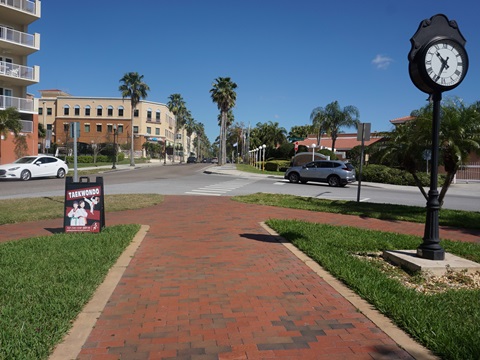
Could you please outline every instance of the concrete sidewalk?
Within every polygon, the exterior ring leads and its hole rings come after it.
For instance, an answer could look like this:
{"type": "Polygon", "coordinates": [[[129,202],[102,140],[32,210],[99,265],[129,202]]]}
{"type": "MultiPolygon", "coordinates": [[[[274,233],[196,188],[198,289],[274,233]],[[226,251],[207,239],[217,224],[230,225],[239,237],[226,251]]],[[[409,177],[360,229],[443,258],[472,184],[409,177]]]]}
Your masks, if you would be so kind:
{"type": "MultiPolygon", "coordinates": [[[[166,196],[164,203],[150,208],[107,214],[107,226],[129,223],[145,224],[149,229],[122,258],[121,263],[113,269],[98,292],[74,325],[70,334],[51,359],[105,360],[110,359],[196,359],[200,360],[223,359],[430,359],[432,355],[408,337],[306,257],[283,243],[261,223],[270,218],[294,219],[383,230],[422,236],[424,225],[380,220],[335,214],[329,214],[239,203],[227,197],[166,196]]],[[[3,241],[61,231],[62,219],[1,226],[3,241]]],[[[480,233],[441,228],[441,238],[478,242],[480,233]]]]}

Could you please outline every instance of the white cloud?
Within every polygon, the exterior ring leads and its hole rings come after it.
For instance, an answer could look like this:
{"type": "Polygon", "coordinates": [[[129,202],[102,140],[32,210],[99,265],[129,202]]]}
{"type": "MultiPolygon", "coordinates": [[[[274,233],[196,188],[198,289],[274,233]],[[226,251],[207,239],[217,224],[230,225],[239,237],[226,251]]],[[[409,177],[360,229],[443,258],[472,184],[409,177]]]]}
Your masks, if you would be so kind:
{"type": "Polygon", "coordinates": [[[393,59],[383,55],[378,54],[372,61],[372,65],[373,64],[379,69],[387,69],[389,66],[393,61],[393,59]]]}

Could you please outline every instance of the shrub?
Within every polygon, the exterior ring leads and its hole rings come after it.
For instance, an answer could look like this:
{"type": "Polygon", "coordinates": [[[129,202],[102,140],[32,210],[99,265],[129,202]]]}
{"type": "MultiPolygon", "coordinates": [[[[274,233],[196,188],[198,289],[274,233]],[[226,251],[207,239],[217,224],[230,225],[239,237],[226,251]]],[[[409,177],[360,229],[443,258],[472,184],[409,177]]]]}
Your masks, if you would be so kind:
{"type": "MultiPolygon", "coordinates": [[[[384,183],[395,185],[399,185],[416,186],[413,176],[407,171],[382,165],[370,164],[362,168],[362,181],[384,183]]],[[[429,186],[430,182],[430,174],[423,172],[418,172],[417,176],[420,180],[423,186],[429,186]]],[[[440,175],[438,179],[438,185],[442,186],[445,180],[445,175],[440,175]]],[[[359,176],[359,170],[357,167],[357,179],[359,176]]]]}
{"type": "Polygon", "coordinates": [[[270,160],[265,163],[265,170],[270,171],[285,171],[284,169],[288,168],[290,163],[290,161],[286,160],[270,160]]]}

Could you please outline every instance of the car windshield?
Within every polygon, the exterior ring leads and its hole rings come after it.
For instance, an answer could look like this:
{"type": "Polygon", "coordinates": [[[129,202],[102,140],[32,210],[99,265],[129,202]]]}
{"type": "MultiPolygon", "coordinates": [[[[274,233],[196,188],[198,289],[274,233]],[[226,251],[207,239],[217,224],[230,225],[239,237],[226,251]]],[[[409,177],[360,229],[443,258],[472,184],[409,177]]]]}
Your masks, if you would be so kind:
{"type": "Polygon", "coordinates": [[[37,157],[23,157],[19,159],[14,162],[14,163],[21,164],[29,163],[33,163],[36,158],[37,157]]]}

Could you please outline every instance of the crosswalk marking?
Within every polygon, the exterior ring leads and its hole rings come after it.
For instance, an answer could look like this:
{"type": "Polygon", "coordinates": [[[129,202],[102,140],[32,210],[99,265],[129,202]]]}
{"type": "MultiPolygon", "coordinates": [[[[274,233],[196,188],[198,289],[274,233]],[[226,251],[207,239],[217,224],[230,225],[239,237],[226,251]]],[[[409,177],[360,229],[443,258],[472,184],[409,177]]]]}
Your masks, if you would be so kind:
{"type": "Polygon", "coordinates": [[[194,189],[184,193],[186,194],[196,195],[215,196],[220,196],[256,181],[255,179],[235,179],[229,181],[218,183],[194,189]]]}

